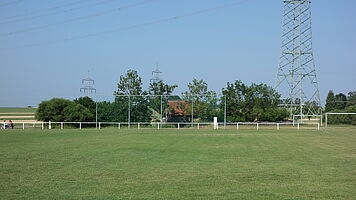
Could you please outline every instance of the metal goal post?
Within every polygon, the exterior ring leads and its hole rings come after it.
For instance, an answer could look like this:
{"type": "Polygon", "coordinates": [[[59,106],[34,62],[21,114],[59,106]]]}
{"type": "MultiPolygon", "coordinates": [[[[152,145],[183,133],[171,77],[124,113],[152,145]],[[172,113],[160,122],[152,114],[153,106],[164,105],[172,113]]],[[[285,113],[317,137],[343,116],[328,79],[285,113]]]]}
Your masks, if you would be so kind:
{"type": "Polygon", "coordinates": [[[328,116],[331,115],[356,115],[356,113],[325,113],[325,126],[327,129],[328,125],[328,116]]]}

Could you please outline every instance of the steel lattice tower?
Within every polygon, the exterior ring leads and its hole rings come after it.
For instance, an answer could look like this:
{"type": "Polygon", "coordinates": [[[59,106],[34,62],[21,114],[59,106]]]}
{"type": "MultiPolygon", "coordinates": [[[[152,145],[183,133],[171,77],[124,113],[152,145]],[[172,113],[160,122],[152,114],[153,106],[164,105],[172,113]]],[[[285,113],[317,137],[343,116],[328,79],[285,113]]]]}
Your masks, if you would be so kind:
{"type": "Polygon", "coordinates": [[[92,86],[94,85],[94,80],[90,78],[89,73],[88,71],[88,77],[84,79],[82,79],[82,87],[80,88],[80,92],[83,92],[85,96],[90,97],[91,97],[92,93],[96,93],[96,89],[92,86]]]}
{"type": "Polygon", "coordinates": [[[298,116],[301,120],[306,116],[321,115],[321,104],[316,71],[313,54],[312,41],[311,0],[284,0],[284,9],[282,29],[282,54],[280,58],[280,62],[277,74],[276,88],[282,95],[284,106],[290,109],[291,116],[298,116]]]}
{"type": "Polygon", "coordinates": [[[159,67],[158,63],[156,63],[156,68],[153,72],[152,70],[152,77],[150,81],[153,83],[154,83],[158,82],[162,80],[160,77],[161,76],[159,75],[163,73],[159,70],[158,66],[159,67]]]}

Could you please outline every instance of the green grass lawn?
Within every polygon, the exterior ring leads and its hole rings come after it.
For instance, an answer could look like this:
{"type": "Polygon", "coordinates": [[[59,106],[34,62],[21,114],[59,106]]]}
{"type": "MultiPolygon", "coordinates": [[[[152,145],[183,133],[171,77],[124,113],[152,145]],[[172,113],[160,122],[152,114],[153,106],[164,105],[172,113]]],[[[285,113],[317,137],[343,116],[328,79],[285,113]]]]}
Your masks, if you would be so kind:
{"type": "Polygon", "coordinates": [[[20,113],[35,113],[37,109],[37,108],[20,107],[19,107],[0,107],[0,113],[15,113],[13,114],[20,113]]]}
{"type": "Polygon", "coordinates": [[[258,131],[250,130],[132,130],[105,129],[61,130],[47,130],[29,129],[25,130],[0,130],[0,199],[167,199],[251,199],[356,199],[356,129],[346,129],[321,131],[307,130],[302,131],[290,130],[277,131],[273,130],[258,131]]]}

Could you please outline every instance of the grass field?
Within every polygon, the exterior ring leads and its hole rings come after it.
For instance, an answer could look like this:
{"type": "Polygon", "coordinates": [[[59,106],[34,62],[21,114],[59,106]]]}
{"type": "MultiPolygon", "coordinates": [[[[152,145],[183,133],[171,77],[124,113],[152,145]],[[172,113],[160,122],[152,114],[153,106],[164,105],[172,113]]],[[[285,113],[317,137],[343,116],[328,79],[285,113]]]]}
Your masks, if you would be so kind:
{"type": "Polygon", "coordinates": [[[248,130],[237,131],[233,130],[122,130],[116,129],[50,130],[26,129],[28,130],[0,130],[0,199],[7,199],[188,199],[249,199],[356,199],[356,129],[348,129],[315,131],[309,130],[302,131],[290,130],[279,131],[271,130],[260,131],[248,130]]]}
{"type": "Polygon", "coordinates": [[[35,113],[37,109],[37,108],[20,107],[0,107],[0,113],[35,113]]]}
{"type": "Polygon", "coordinates": [[[0,119],[1,121],[6,120],[11,120],[15,122],[18,121],[30,121],[34,122],[38,121],[35,118],[35,113],[37,109],[38,108],[18,107],[0,107],[0,119]]]}

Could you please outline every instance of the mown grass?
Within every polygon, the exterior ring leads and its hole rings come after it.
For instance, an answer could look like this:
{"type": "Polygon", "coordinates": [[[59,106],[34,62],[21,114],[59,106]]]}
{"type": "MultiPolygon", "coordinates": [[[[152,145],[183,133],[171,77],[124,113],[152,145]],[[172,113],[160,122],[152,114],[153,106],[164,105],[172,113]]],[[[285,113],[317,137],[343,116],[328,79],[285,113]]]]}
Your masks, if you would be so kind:
{"type": "Polygon", "coordinates": [[[20,107],[19,107],[0,107],[0,113],[15,113],[13,114],[20,113],[35,113],[37,109],[37,108],[20,107]]]}
{"type": "Polygon", "coordinates": [[[356,195],[356,133],[354,129],[320,131],[272,130],[239,130],[121,130],[108,128],[100,130],[91,129],[75,130],[0,130],[0,199],[250,199],[354,199],[356,195]]]}

